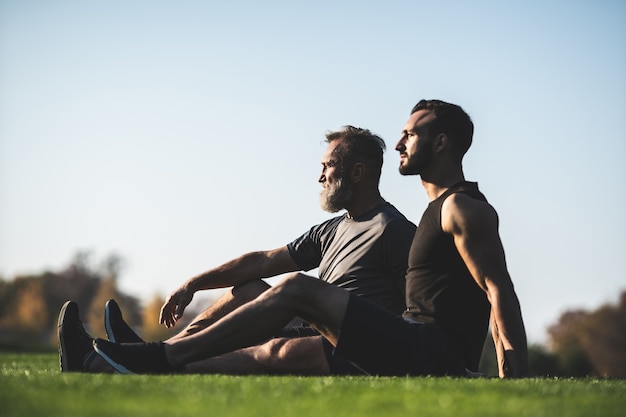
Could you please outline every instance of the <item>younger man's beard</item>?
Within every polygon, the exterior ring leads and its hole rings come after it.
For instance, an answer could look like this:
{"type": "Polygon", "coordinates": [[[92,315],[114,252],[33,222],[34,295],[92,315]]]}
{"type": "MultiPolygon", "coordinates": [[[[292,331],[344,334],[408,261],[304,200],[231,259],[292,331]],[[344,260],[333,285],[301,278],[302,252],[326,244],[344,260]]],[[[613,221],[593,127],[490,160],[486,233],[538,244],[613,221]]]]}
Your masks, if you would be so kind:
{"type": "Polygon", "coordinates": [[[353,196],[354,192],[354,188],[348,179],[341,178],[324,188],[320,194],[320,204],[323,210],[333,213],[344,209],[353,196]]]}
{"type": "Polygon", "coordinates": [[[433,139],[427,136],[426,140],[419,145],[417,151],[406,161],[405,165],[400,165],[399,169],[400,175],[421,175],[425,169],[431,164],[433,157],[431,150],[433,139]]]}

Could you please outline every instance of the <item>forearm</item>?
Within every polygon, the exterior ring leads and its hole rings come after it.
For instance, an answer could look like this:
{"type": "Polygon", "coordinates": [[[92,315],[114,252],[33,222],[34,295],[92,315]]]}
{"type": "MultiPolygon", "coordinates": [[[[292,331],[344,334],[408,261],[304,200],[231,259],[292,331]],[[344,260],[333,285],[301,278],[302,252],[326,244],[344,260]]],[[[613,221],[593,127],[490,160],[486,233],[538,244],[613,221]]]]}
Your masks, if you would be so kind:
{"type": "Polygon", "coordinates": [[[492,337],[494,344],[499,375],[500,377],[504,377],[505,357],[504,352],[505,352],[503,344],[499,336],[499,332],[498,325],[495,319],[493,314],[491,314],[490,319],[490,324],[492,333],[492,337]]]}
{"type": "Polygon", "coordinates": [[[498,363],[499,373],[500,377],[522,377],[528,375],[528,364],[527,341],[520,308],[517,298],[514,293],[508,293],[503,298],[501,293],[498,297],[490,297],[492,302],[492,310],[491,314],[492,330],[498,363]]]}
{"type": "Polygon", "coordinates": [[[274,250],[248,253],[230,261],[218,267],[195,276],[185,282],[167,298],[161,310],[159,321],[168,327],[173,327],[183,314],[186,307],[191,301],[196,292],[202,290],[237,286],[253,280],[272,276],[293,271],[297,268],[286,246],[274,250]]]}
{"type": "Polygon", "coordinates": [[[183,287],[189,291],[195,292],[201,290],[230,287],[236,286],[257,279],[266,278],[289,272],[297,271],[298,267],[292,259],[286,246],[277,249],[266,251],[250,252],[205,272],[191,278],[184,283],[183,287]]]}
{"type": "Polygon", "coordinates": [[[255,279],[264,278],[268,276],[266,269],[269,262],[267,252],[251,252],[223,264],[217,267],[192,277],[186,281],[183,285],[188,291],[195,292],[202,290],[231,287],[236,286],[255,279]]]}

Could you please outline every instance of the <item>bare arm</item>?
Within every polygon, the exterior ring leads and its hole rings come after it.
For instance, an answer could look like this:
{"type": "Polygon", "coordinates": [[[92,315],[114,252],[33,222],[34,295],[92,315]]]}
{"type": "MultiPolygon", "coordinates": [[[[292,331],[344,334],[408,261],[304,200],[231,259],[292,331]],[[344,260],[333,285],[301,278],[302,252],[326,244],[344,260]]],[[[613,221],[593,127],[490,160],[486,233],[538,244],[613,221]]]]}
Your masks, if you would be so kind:
{"type": "Polygon", "coordinates": [[[453,235],[455,244],[468,269],[481,289],[485,291],[491,306],[491,315],[490,319],[497,358],[500,377],[523,377],[528,375],[527,340],[518,299],[506,266],[504,252],[498,231],[498,217],[494,209],[488,204],[471,198],[463,194],[452,194],[444,203],[442,210],[442,224],[443,230],[453,235]]]}
{"type": "Polygon", "coordinates": [[[252,280],[270,277],[295,271],[299,269],[289,253],[288,248],[285,246],[274,250],[253,252],[245,254],[221,265],[191,278],[184,283],[168,297],[161,309],[159,322],[170,327],[181,317],[186,307],[191,301],[196,291],[236,286],[252,280]]]}

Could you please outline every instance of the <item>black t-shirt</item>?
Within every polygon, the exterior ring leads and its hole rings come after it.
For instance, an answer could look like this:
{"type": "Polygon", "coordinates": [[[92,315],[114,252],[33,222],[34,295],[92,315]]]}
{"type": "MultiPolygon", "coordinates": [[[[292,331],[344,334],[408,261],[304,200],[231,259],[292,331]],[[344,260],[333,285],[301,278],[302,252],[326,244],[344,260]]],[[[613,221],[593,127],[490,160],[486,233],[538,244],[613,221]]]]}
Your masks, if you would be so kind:
{"type": "Polygon", "coordinates": [[[414,225],[392,205],[386,202],[357,218],[349,218],[346,214],[331,219],[313,227],[306,233],[287,245],[292,258],[301,269],[306,271],[319,267],[319,278],[363,297],[399,315],[405,308],[406,270],[409,249],[416,229],[414,225]]]}
{"type": "Polygon", "coordinates": [[[485,293],[477,284],[471,275],[456,248],[452,235],[444,232],[441,226],[441,208],[446,198],[454,193],[463,193],[475,199],[486,202],[484,195],[479,191],[477,183],[463,182],[450,188],[427,207],[420,222],[409,253],[409,265],[406,278],[407,282],[407,292],[406,297],[407,310],[403,316],[422,322],[439,324],[450,332],[463,355],[467,368],[473,371],[477,370],[488,327],[490,306],[485,293]]]}

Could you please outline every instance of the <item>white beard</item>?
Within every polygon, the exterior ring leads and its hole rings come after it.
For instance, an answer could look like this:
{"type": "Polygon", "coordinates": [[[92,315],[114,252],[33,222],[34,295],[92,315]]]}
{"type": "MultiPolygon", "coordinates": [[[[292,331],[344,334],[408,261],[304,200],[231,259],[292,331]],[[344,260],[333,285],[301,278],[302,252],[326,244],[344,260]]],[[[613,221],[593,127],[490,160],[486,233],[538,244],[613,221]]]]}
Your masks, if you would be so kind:
{"type": "Polygon", "coordinates": [[[345,181],[343,177],[337,180],[337,181],[323,189],[320,195],[320,205],[323,210],[333,213],[337,212],[345,208],[347,204],[352,198],[354,193],[354,189],[349,181],[345,181]]]}

